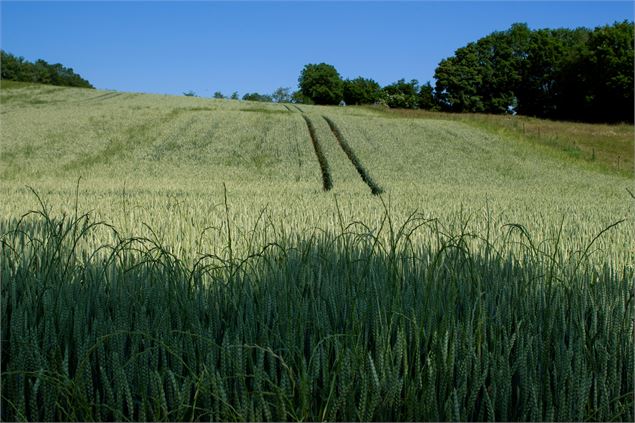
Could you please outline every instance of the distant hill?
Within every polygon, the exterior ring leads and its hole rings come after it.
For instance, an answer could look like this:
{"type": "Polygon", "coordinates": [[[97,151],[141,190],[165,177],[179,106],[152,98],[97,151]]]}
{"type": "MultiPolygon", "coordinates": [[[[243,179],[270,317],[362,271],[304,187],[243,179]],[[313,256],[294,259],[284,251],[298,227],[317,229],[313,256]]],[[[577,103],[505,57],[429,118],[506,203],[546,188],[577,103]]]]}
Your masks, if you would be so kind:
{"type": "Polygon", "coordinates": [[[92,84],[73,71],[73,69],[65,67],[61,64],[50,64],[44,60],[40,59],[33,63],[26,60],[22,57],[18,57],[10,53],[0,50],[1,56],[1,60],[0,64],[2,80],[7,80],[23,82],[31,82],[61,86],[88,88],[94,88],[92,84]]]}

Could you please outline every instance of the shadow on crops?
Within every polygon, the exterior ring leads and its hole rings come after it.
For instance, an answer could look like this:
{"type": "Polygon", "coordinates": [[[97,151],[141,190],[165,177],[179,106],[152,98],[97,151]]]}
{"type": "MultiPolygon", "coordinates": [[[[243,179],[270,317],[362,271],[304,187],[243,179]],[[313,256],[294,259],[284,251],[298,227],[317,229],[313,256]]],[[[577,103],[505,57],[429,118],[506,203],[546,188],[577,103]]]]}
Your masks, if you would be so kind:
{"type": "Polygon", "coordinates": [[[448,233],[439,222],[414,214],[397,225],[387,212],[380,227],[372,229],[361,222],[342,223],[339,233],[318,232],[272,240],[238,255],[229,232],[224,255],[204,255],[187,264],[154,238],[121,238],[114,228],[79,214],[53,219],[44,207],[12,225],[2,236],[2,420],[277,420],[397,421],[408,420],[632,420],[633,376],[632,270],[590,267],[583,256],[576,261],[545,257],[531,242],[531,237],[521,226],[511,226],[506,243],[497,245],[464,229],[448,233]],[[98,248],[81,248],[98,231],[108,231],[116,241],[98,248]]]}

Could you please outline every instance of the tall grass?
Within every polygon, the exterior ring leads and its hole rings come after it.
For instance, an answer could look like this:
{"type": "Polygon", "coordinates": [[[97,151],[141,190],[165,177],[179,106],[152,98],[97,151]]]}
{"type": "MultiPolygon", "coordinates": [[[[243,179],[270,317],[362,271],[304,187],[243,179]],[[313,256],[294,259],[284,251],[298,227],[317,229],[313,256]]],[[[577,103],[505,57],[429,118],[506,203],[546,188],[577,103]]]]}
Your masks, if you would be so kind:
{"type": "Polygon", "coordinates": [[[22,218],[2,236],[2,382],[2,420],[170,420],[311,420],[409,420],[633,421],[633,267],[591,263],[588,255],[604,232],[587,240],[587,248],[575,254],[565,252],[558,235],[549,245],[536,243],[523,225],[506,225],[502,241],[492,239],[492,231],[471,234],[466,225],[450,232],[441,222],[415,213],[397,223],[387,205],[379,228],[340,219],[340,230],[285,235],[280,230],[246,256],[237,255],[233,248],[230,208],[225,199],[227,245],[223,254],[201,254],[195,262],[181,260],[157,237],[121,236],[116,228],[75,211],[67,216],[53,217],[45,204],[22,218]],[[90,249],[96,239],[109,239],[116,240],[90,249]],[[430,242],[412,242],[417,233],[430,242]]]}

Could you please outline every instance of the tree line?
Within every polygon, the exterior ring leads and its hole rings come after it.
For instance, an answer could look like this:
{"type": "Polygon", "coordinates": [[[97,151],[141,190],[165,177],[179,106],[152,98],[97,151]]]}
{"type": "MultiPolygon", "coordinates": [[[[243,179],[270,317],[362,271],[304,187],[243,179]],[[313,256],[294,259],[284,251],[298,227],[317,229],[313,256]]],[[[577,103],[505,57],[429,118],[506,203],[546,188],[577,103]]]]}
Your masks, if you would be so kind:
{"type": "Polygon", "coordinates": [[[585,28],[571,29],[553,29],[530,30],[526,24],[514,24],[508,31],[496,32],[458,49],[452,57],[442,60],[435,71],[436,86],[434,95],[436,106],[442,110],[462,112],[507,113],[511,112],[544,118],[589,121],[633,121],[634,32],[633,22],[625,21],[589,30],[585,28]]]}
{"type": "Polygon", "coordinates": [[[632,122],[634,117],[633,22],[625,22],[594,28],[530,30],[526,24],[513,24],[509,30],[495,32],[456,50],[454,55],[441,61],[434,72],[435,86],[428,82],[422,85],[415,79],[408,81],[404,79],[383,87],[371,79],[360,77],[352,80],[342,79],[334,67],[325,63],[305,65],[299,78],[298,101],[320,104],[339,104],[342,100],[347,104],[384,104],[390,107],[447,111],[501,114],[508,113],[564,120],[617,122],[622,121],[632,122]]]}
{"type": "MultiPolygon", "coordinates": [[[[230,96],[226,96],[220,91],[215,91],[211,97],[215,99],[225,99],[250,101],[265,102],[292,103],[301,103],[302,101],[298,97],[299,92],[292,92],[290,87],[280,87],[270,94],[261,94],[256,92],[250,93],[249,92],[240,97],[237,91],[234,91],[230,96]]],[[[182,94],[186,96],[197,96],[194,91],[190,90],[182,94]]]]}
{"type": "MultiPolygon", "coordinates": [[[[430,83],[420,86],[417,80],[406,81],[402,79],[383,88],[374,80],[361,77],[351,80],[347,79],[343,80],[335,68],[331,65],[323,63],[306,65],[300,78],[300,89],[294,91],[289,87],[280,87],[270,94],[253,93],[249,92],[240,97],[236,91],[228,97],[218,90],[211,96],[216,99],[227,99],[264,102],[312,104],[332,105],[341,103],[354,105],[379,104],[397,108],[423,108],[428,109],[433,107],[433,89],[430,83]]],[[[186,96],[196,96],[195,92],[190,90],[182,94],[186,96]]]]}
{"type": "Polygon", "coordinates": [[[64,86],[88,88],[94,88],[89,82],[74,72],[73,68],[68,68],[58,63],[54,64],[50,64],[44,60],[40,59],[34,62],[29,62],[22,57],[18,57],[1,49],[0,54],[1,68],[0,66],[1,79],[23,82],[28,82],[64,86]]]}
{"type": "MultiPolygon", "coordinates": [[[[270,94],[245,93],[241,100],[268,102],[290,102],[310,104],[348,104],[352,105],[379,104],[394,108],[501,114],[507,113],[563,120],[617,122],[634,120],[634,39],[634,22],[623,21],[593,29],[546,29],[532,30],[525,24],[513,24],[508,30],[495,32],[456,50],[452,56],[444,59],[438,64],[434,74],[435,83],[420,84],[417,79],[402,79],[383,87],[371,78],[343,79],[333,65],[323,63],[306,65],[299,75],[297,92],[283,86],[270,94]]],[[[72,70],[59,64],[50,64],[40,59],[34,63],[1,50],[1,79],[66,86],[95,88],[72,70]]],[[[226,98],[218,90],[213,98],[226,98]]],[[[228,98],[241,99],[235,91],[228,98]]],[[[192,90],[183,95],[196,96],[192,90]]]]}

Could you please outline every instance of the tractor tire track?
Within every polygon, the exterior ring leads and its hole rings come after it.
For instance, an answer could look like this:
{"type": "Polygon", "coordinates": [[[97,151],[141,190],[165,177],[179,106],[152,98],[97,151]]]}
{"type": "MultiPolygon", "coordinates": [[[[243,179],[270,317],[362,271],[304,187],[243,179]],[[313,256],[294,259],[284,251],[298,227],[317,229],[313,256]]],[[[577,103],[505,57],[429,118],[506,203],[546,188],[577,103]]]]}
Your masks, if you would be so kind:
{"type": "Polygon", "coordinates": [[[378,195],[384,191],[370,176],[353,150],[348,143],[335,123],[329,118],[325,116],[322,116],[329,126],[338,143],[356,169],[362,180],[370,187],[372,195],[378,195]]]}
{"type": "Polygon", "coordinates": [[[78,101],[78,103],[93,102],[93,101],[98,102],[105,100],[115,98],[125,93],[117,92],[112,93],[107,93],[99,95],[78,101]]]}
{"type": "Polygon", "coordinates": [[[323,186],[324,191],[328,191],[333,188],[333,184],[329,167],[328,162],[319,142],[314,126],[309,117],[304,114],[302,116],[306,122],[314,149],[317,157],[321,172],[322,176],[323,186]]]}

